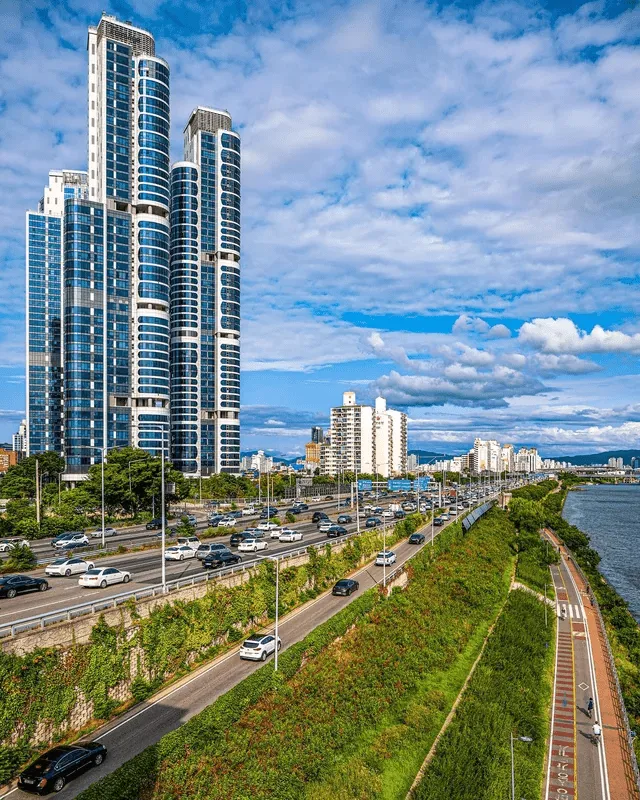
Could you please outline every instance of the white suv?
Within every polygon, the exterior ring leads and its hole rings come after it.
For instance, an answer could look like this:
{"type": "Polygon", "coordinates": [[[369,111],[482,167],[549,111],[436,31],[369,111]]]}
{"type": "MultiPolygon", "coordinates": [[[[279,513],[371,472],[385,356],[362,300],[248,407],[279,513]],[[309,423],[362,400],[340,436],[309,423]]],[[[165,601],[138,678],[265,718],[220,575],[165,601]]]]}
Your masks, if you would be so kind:
{"type": "MultiPolygon", "coordinates": [[[[266,661],[266,657],[275,651],[276,647],[276,640],[275,636],[271,634],[263,635],[258,634],[246,640],[241,647],[239,653],[241,659],[266,661]]],[[[281,647],[281,640],[278,636],[278,651],[281,647]]]]}
{"type": "Polygon", "coordinates": [[[383,551],[378,553],[375,561],[375,565],[380,566],[389,566],[396,562],[396,554],[392,551],[383,551]]]}
{"type": "Polygon", "coordinates": [[[201,544],[200,540],[195,536],[187,536],[185,537],[178,537],[177,542],[177,546],[186,546],[191,548],[194,552],[197,551],[201,544]]]}

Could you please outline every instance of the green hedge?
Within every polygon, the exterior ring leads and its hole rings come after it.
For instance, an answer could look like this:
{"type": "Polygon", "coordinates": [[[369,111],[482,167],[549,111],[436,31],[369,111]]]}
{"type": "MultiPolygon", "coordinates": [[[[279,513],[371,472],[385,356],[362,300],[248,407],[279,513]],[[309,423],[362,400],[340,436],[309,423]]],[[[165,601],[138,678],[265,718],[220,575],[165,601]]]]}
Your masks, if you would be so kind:
{"type": "Polygon", "coordinates": [[[504,800],[510,796],[510,733],[533,738],[531,743],[517,741],[514,746],[516,785],[516,797],[540,798],[549,723],[548,714],[551,697],[552,640],[554,633],[553,623],[545,628],[543,604],[530,594],[520,590],[511,593],[453,720],[439,743],[434,757],[413,796],[417,800],[504,800]]]}
{"type": "Polygon", "coordinates": [[[558,486],[558,482],[554,480],[548,479],[536,484],[532,484],[513,490],[512,497],[516,498],[520,498],[528,500],[538,501],[542,500],[545,496],[554,490],[558,486]]]}
{"type": "MultiPolygon", "coordinates": [[[[294,800],[313,795],[338,767],[344,755],[386,716],[397,715],[407,727],[419,723],[422,708],[410,705],[422,680],[434,671],[454,662],[481,622],[508,591],[508,574],[512,556],[513,529],[504,513],[494,509],[463,538],[458,524],[413,559],[409,568],[412,579],[404,591],[395,590],[386,601],[372,589],[288,651],[278,660],[282,671],[274,677],[272,664],[265,665],[186,724],[80,795],[85,800],[121,800],[134,797],[171,799],[192,797],[231,800],[250,797],[294,800]]],[[[360,772],[361,785],[366,787],[366,797],[374,797],[379,780],[370,771],[360,772]]],[[[395,739],[386,737],[385,746],[393,752],[395,739]]]]}
{"type": "MultiPolygon", "coordinates": [[[[108,719],[119,704],[109,698],[109,690],[130,676],[132,651],[138,645],[142,650],[142,665],[148,673],[148,679],[137,679],[132,688],[134,698],[140,700],[150,695],[169,679],[185,672],[196,662],[212,658],[243,635],[245,629],[275,617],[275,579],[273,562],[264,560],[246,583],[230,588],[211,581],[206,596],[189,602],[176,600],[154,608],[148,617],[137,620],[134,637],[121,626],[111,628],[102,619],[93,627],[88,644],[77,645],[64,653],[54,648],[41,648],[23,656],[0,652],[0,742],[6,742],[17,727],[21,725],[22,736],[13,746],[0,748],[0,784],[10,778],[35,750],[29,743],[39,722],[60,724],[67,719],[76,702],[79,688],[93,702],[97,719],[108,719]]],[[[352,539],[337,553],[327,546],[323,553],[311,548],[308,564],[281,569],[280,576],[279,612],[283,614],[321,593],[337,579],[352,571],[362,560],[382,547],[382,531],[374,528],[352,539]]],[[[417,513],[396,524],[387,534],[388,545],[406,537],[425,521],[417,513]]]]}

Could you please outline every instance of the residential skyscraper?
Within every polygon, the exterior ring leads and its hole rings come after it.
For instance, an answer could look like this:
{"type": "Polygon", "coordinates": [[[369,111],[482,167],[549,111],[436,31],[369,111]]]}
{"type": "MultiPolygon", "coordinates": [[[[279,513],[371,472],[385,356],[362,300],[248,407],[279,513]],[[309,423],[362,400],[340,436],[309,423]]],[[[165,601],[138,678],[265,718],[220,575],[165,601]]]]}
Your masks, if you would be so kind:
{"type": "Polygon", "coordinates": [[[322,444],[324,441],[324,432],[322,427],[318,426],[313,426],[311,429],[311,443],[322,444]]]}
{"type": "MultiPolygon", "coordinates": [[[[189,300],[199,315],[199,336],[194,337],[200,374],[193,378],[195,388],[199,382],[200,467],[203,475],[218,472],[237,472],[240,467],[240,432],[239,427],[240,387],[240,136],[232,130],[232,120],[228,112],[206,107],[198,107],[192,113],[184,130],[184,157],[199,174],[200,223],[199,228],[199,276],[195,285],[193,269],[190,278],[192,283],[189,300]]],[[[174,446],[174,456],[177,462],[185,462],[179,452],[186,445],[174,446]]],[[[182,325],[172,314],[172,333],[182,325]]],[[[174,410],[173,425],[177,422],[174,410]]]]}
{"type": "Polygon", "coordinates": [[[27,423],[25,418],[21,423],[17,432],[12,437],[12,450],[19,453],[19,458],[20,458],[26,455],[27,447],[27,423]]]}
{"type": "Polygon", "coordinates": [[[179,469],[192,476],[239,469],[240,193],[240,141],[227,112],[198,107],[192,114],[185,132],[185,161],[169,166],[169,65],[155,54],[155,40],[149,32],[104,13],[97,27],[88,28],[88,172],[51,172],[50,184],[37,211],[27,213],[27,313],[28,335],[27,424],[30,453],[53,449],[66,457],[68,480],[79,479],[113,447],[132,445],[158,455],[165,447],[179,469]]]}

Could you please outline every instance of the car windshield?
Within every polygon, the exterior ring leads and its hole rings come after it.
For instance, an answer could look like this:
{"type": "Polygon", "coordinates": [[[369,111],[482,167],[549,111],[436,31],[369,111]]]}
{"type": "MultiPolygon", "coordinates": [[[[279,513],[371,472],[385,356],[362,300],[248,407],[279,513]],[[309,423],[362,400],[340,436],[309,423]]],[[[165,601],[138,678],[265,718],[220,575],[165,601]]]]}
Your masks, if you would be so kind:
{"type": "Polygon", "coordinates": [[[62,565],[66,563],[67,563],[67,559],[61,558],[62,559],[57,559],[52,562],[52,565],[62,565]]]}
{"type": "Polygon", "coordinates": [[[242,646],[248,649],[254,649],[258,647],[260,643],[258,642],[260,641],[250,640],[246,640],[242,646]]]}
{"type": "Polygon", "coordinates": [[[91,576],[95,576],[100,575],[100,574],[102,570],[93,568],[87,571],[85,574],[91,576]]]}
{"type": "Polygon", "coordinates": [[[336,586],[339,587],[345,587],[348,585],[348,581],[344,580],[340,580],[342,581],[337,582],[336,586]]]}

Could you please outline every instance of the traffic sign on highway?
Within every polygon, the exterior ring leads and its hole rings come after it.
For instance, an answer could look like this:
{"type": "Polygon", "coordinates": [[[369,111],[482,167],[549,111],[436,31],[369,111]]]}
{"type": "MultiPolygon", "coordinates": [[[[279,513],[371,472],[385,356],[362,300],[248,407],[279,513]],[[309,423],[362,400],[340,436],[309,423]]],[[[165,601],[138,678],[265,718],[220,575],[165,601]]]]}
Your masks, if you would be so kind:
{"type": "Polygon", "coordinates": [[[388,481],[387,487],[389,491],[407,491],[411,490],[412,486],[412,481],[405,479],[393,479],[388,481]]]}
{"type": "Polygon", "coordinates": [[[358,491],[368,491],[372,490],[372,480],[363,479],[359,479],[357,482],[358,491]]]}
{"type": "Polygon", "coordinates": [[[430,477],[426,476],[418,478],[414,480],[413,485],[413,490],[426,490],[430,481],[430,477]]]}

